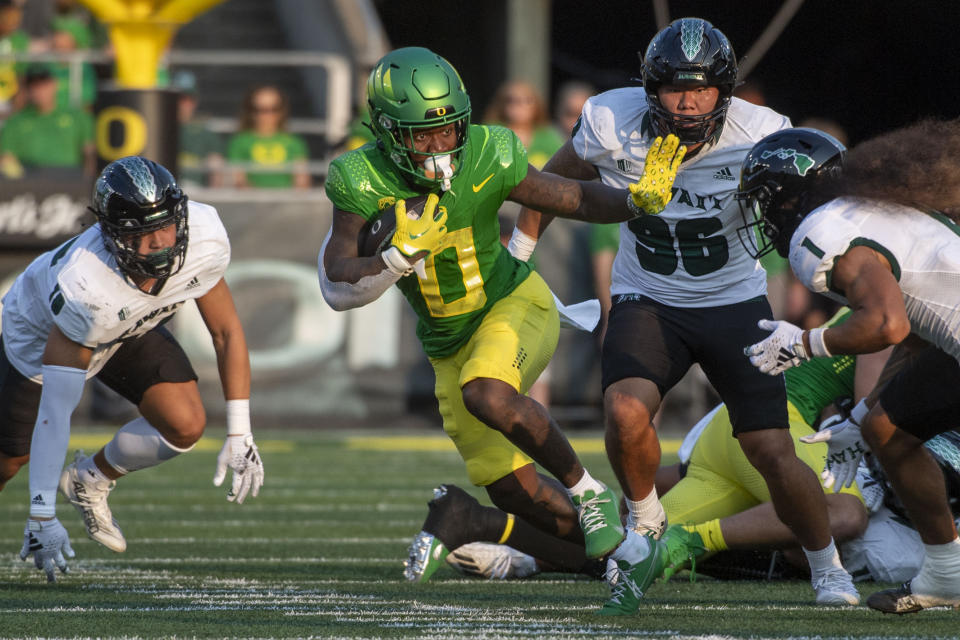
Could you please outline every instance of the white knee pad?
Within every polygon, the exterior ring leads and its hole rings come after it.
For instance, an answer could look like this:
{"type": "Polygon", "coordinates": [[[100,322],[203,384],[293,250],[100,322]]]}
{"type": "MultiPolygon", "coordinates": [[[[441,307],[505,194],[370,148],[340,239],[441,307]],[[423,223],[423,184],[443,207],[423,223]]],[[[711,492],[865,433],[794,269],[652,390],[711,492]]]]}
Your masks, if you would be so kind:
{"type": "Polygon", "coordinates": [[[124,425],[104,448],[104,453],[107,463],[119,472],[125,474],[138,470],[154,466],[192,449],[196,443],[186,448],[179,448],[170,443],[144,418],[140,417],[124,425]]]}

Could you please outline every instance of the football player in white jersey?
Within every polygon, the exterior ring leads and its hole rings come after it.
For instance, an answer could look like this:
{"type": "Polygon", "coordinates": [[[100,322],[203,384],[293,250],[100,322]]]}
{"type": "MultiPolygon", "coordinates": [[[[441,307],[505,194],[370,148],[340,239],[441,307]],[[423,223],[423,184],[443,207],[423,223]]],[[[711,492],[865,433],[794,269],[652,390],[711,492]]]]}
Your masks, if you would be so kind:
{"type": "Polygon", "coordinates": [[[848,484],[867,446],[878,460],[925,544],[925,560],[917,576],[898,588],[871,594],[867,605],[884,612],[909,613],[933,606],[960,606],[960,541],[948,504],[942,472],[923,442],[957,426],[960,402],[960,225],[942,212],[960,212],[960,199],[955,191],[960,165],[956,159],[960,122],[927,122],[881,136],[857,147],[845,161],[845,148],[828,134],[807,128],[779,132],[761,140],[744,160],[739,195],[746,223],[743,238],[756,254],[774,248],[789,259],[795,274],[808,288],[849,305],[855,311],[843,326],[804,331],[786,322],[764,323],[771,335],[745,350],[759,370],[775,375],[811,357],[871,352],[897,344],[879,386],[853,410],[851,418],[809,437],[810,442],[828,441],[830,462],[823,483],[836,490],[848,484]]]}
{"type": "Polygon", "coordinates": [[[107,504],[107,496],[120,476],[161,463],[191,449],[203,434],[205,415],[194,372],[185,353],[164,325],[186,301],[194,299],[214,342],[227,409],[228,436],[217,461],[214,484],[221,485],[229,468],[234,473],[228,499],[242,502],[249,492],[256,496],[263,481],[263,467],[251,433],[249,413],[250,366],[245,336],[223,275],[231,257],[227,235],[214,207],[188,200],[165,167],[144,158],[126,156],[107,165],[95,183],[92,207],[99,223],[31,262],[3,299],[0,363],[0,489],[29,461],[30,508],[20,558],[33,555],[36,566],[54,582],[56,567],[67,572],[66,557],[73,556],[66,530],[55,516],[57,487],[80,512],[89,536],[115,552],[125,551],[126,540],[107,504]],[[100,451],[89,457],[80,456],[62,471],[69,438],[71,415],[80,400],[86,379],[94,376],[139,407],[140,417],[124,425],[100,451]]]}
{"type": "MultiPolygon", "coordinates": [[[[818,603],[850,605],[859,601],[850,576],[842,567],[829,530],[825,500],[814,472],[797,457],[790,436],[783,379],[760,376],[743,358],[742,349],[764,335],[756,322],[773,316],[766,298],[766,275],[758,261],[745,253],[737,238],[738,208],[734,201],[740,164],[752,145],[767,134],[790,126],[789,118],[731,96],[737,79],[737,60],[726,36],[706,20],[686,17],[675,21],[653,37],[643,57],[643,87],[616,88],[587,100],[572,139],[557,152],[543,170],[579,179],[601,178],[604,183],[622,187],[643,173],[646,150],[660,138],[674,133],[687,150],[673,185],[673,199],[659,215],[642,215],[621,225],[620,244],[612,269],[612,306],[602,350],[602,376],[608,457],[627,498],[630,528],[659,538],[667,523],[653,483],[660,459],[660,446],[652,421],[664,396],[697,362],[731,411],[733,435],[768,484],[778,515],[798,537],[810,560],[818,603]]],[[[659,555],[621,557],[611,556],[642,593],[659,555]]],[[[523,209],[516,228],[523,244],[532,244],[551,218],[523,209]]],[[[628,615],[639,606],[638,598],[622,587],[607,604],[612,611],[628,615]]]]}

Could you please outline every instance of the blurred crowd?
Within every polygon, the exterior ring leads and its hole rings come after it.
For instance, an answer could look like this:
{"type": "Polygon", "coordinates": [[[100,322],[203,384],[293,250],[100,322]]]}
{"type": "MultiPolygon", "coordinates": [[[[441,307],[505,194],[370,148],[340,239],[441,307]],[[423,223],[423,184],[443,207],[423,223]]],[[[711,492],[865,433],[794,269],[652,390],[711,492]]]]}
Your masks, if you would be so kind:
{"type": "MultiPolygon", "coordinates": [[[[96,170],[94,107],[99,83],[109,79],[111,68],[78,57],[77,52],[96,52],[109,61],[112,54],[106,30],[75,0],[0,0],[0,179],[16,179],[35,172],[67,170],[91,178],[96,170]],[[18,60],[16,54],[46,54],[43,62],[18,60]]],[[[304,137],[289,131],[290,99],[281,86],[265,84],[250,87],[238,106],[236,124],[229,133],[216,132],[203,113],[197,77],[192,71],[160,67],[156,86],[177,90],[179,133],[178,179],[186,186],[281,189],[307,189],[319,182],[309,171],[310,152],[304,137]]],[[[503,83],[495,92],[483,114],[474,114],[474,121],[512,128],[526,147],[530,163],[540,169],[570,137],[584,102],[598,90],[587,81],[569,80],[554,91],[552,105],[533,83],[518,79],[503,83]]],[[[776,317],[808,329],[818,326],[834,314],[835,303],[810,292],[795,279],[787,263],[774,253],[761,260],[768,274],[769,298],[776,317]]],[[[592,225],[587,232],[593,287],[605,315],[610,306],[610,270],[619,245],[619,225],[592,225]]],[[[695,370],[673,395],[684,394],[683,402],[695,412],[716,400],[705,378],[695,370]]],[[[341,151],[355,148],[373,140],[361,90],[355,116],[341,151]]],[[[753,80],[738,87],[735,96],[760,105],[765,103],[763,87],[753,80]]],[[[825,119],[811,119],[794,124],[822,129],[846,144],[847,134],[835,123],[825,119]]],[[[549,367],[530,393],[547,406],[550,400],[549,367]]],[[[507,205],[501,212],[503,238],[509,238],[518,210],[507,205]]],[[[601,341],[605,324],[601,324],[596,337],[601,341]]]]}
{"type": "MultiPolygon", "coordinates": [[[[85,52],[100,54],[104,60],[113,58],[105,28],[75,0],[0,0],[0,177],[14,180],[30,174],[71,173],[92,178],[96,169],[95,127],[93,111],[98,85],[111,77],[110,65],[94,65],[85,52]],[[22,60],[25,53],[32,61],[22,60]]],[[[309,188],[312,180],[307,168],[310,153],[303,137],[288,131],[289,105],[285,92],[278,86],[264,85],[250,87],[239,107],[235,129],[227,135],[214,131],[199,108],[199,93],[196,75],[186,70],[169,70],[164,63],[157,71],[157,87],[178,90],[177,115],[180,127],[179,179],[186,185],[245,188],[309,188]]]]}

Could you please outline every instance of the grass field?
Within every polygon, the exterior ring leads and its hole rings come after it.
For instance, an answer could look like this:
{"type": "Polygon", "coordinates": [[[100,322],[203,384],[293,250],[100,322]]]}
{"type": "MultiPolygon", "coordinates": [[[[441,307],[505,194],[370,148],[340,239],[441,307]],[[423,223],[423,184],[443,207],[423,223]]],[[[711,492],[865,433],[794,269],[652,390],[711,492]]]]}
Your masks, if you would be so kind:
{"type": "MultiPolygon", "coordinates": [[[[637,616],[613,619],[592,615],[609,591],[603,583],[551,573],[522,582],[490,582],[463,578],[445,566],[425,585],[404,582],[401,565],[408,543],[422,523],[433,486],[449,481],[467,488],[461,460],[442,436],[372,432],[261,432],[258,437],[267,472],[263,493],[241,506],[225,502],[223,488],[213,488],[211,480],[222,431],[211,429],[195,450],[160,467],[125,477],[109,500],[130,545],[124,554],[115,554],[86,538],[76,511],[62,503],[59,512],[77,552],[69,573],[50,586],[40,572],[18,558],[27,506],[27,474],[25,469],[0,496],[0,637],[205,638],[601,638],[605,637],[954,638],[960,635],[960,613],[937,609],[906,617],[883,616],[864,607],[828,608],[814,606],[808,582],[723,582],[702,578],[692,584],[683,577],[652,587],[637,616]]],[[[573,440],[587,466],[606,482],[612,480],[598,437],[573,440]]],[[[109,437],[109,432],[79,430],[70,445],[93,451],[109,437]]],[[[864,595],[878,587],[867,583],[864,595]]]]}

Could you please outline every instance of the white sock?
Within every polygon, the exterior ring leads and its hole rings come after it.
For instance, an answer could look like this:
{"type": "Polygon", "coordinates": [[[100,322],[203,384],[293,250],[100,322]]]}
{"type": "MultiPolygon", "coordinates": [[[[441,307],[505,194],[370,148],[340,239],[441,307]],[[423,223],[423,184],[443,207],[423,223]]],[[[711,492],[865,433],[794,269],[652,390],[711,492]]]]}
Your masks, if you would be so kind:
{"type": "Polygon", "coordinates": [[[836,546],[832,537],[826,548],[814,551],[802,548],[808,560],[812,575],[824,572],[832,568],[843,568],[836,546]]]}
{"type": "Polygon", "coordinates": [[[926,556],[939,569],[945,569],[949,568],[960,567],[960,537],[956,537],[953,541],[945,544],[933,545],[924,544],[926,556]]]}
{"type": "Polygon", "coordinates": [[[610,558],[617,560],[622,560],[634,565],[642,561],[650,554],[651,548],[649,539],[645,536],[633,531],[628,530],[624,541],[611,553],[610,558]]]}
{"type": "Polygon", "coordinates": [[[122,474],[154,466],[192,449],[194,445],[186,448],[178,448],[171,444],[144,418],[140,417],[124,425],[107,444],[104,448],[104,455],[107,463],[122,474]]]}
{"type": "Polygon", "coordinates": [[[80,461],[77,465],[77,471],[81,478],[85,481],[91,482],[98,486],[105,484],[109,484],[111,481],[99,468],[95,463],[93,454],[80,461]]]}
{"type": "Polygon", "coordinates": [[[636,530],[644,529],[648,530],[661,529],[666,517],[665,512],[660,502],[655,488],[653,488],[647,496],[638,501],[626,499],[626,503],[628,510],[627,527],[636,530]]]}
{"type": "Polygon", "coordinates": [[[593,478],[585,468],[584,473],[580,480],[572,487],[566,489],[571,497],[577,496],[582,497],[587,490],[592,490],[596,496],[607,488],[604,485],[593,478]]]}
{"type": "Polygon", "coordinates": [[[920,572],[911,582],[913,589],[915,593],[938,593],[944,590],[936,587],[949,585],[954,588],[957,586],[957,577],[960,573],[960,538],[956,538],[949,543],[936,545],[924,544],[925,550],[925,557],[920,572]]]}

